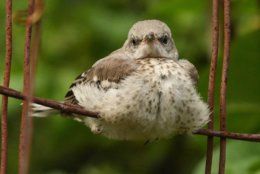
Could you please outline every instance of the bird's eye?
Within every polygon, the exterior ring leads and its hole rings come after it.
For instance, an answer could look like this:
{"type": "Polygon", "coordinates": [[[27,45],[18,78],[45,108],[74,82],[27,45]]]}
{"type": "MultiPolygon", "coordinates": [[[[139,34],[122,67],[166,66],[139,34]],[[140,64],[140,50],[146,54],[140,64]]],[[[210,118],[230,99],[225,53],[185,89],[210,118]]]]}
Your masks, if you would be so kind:
{"type": "Polygon", "coordinates": [[[159,40],[162,44],[167,44],[169,39],[168,40],[168,36],[166,35],[162,36],[159,40]]]}
{"type": "Polygon", "coordinates": [[[135,38],[134,37],[131,41],[131,43],[134,47],[135,46],[139,45],[140,41],[139,39],[135,38]]]}

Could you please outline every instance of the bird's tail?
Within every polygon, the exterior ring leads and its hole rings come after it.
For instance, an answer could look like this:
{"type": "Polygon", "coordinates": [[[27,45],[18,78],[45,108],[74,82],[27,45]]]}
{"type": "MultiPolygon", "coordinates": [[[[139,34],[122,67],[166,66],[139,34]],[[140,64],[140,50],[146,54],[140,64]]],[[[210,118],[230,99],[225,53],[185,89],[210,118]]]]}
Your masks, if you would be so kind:
{"type": "Polygon", "coordinates": [[[32,115],[34,117],[45,117],[49,116],[53,114],[58,114],[59,112],[59,111],[52,108],[37,104],[33,103],[32,105],[31,103],[32,115]]]}

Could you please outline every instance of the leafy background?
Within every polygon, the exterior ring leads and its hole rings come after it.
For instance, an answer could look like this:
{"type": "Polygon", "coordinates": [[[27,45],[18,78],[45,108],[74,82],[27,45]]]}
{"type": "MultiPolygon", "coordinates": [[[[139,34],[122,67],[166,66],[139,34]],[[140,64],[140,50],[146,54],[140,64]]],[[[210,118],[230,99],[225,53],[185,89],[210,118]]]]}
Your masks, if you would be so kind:
{"type": "MultiPolygon", "coordinates": [[[[105,1],[99,0],[92,1],[80,0],[45,0],[45,12],[42,24],[42,40],[35,85],[35,95],[56,100],[62,100],[70,84],[76,76],[91,66],[95,61],[121,46],[126,38],[128,30],[132,24],[139,20],[155,18],[166,22],[172,30],[175,41],[181,57],[188,59],[197,66],[200,74],[199,90],[204,100],[206,100],[210,51],[210,36],[211,2],[207,0],[196,1],[184,0],[109,0],[105,1]]],[[[74,121],[56,116],[42,119],[34,119],[34,130],[30,173],[37,174],[119,174],[123,173],[150,174],[156,173],[201,174],[204,170],[205,160],[206,138],[196,135],[173,136],[172,138],[145,145],[141,142],[125,142],[112,140],[92,134],[87,127],[74,121]]],[[[228,87],[228,117],[227,122],[228,130],[237,132],[260,133],[260,67],[259,47],[260,43],[259,0],[232,0],[232,43],[228,87]]],[[[227,162],[226,167],[227,174],[260,174],[260,144],[228,140],[227,147],[227,162]]],[[[18,142],[21,110],[20,101],[10,99],[8,123],[9,123],[9,146],[8,173],[17,173],[18,142]]],[[[23,77],[22,73],[24,38],[25,30],[23,26],[15,24],[14,29],[13,58],[11,87],[21,91],[23,77]]],[[[4,28],[0,27],[0,69],[3,73],[4,57],[4,41],[5,37],[4,28]]],[[[213,166],[213,174],[217,173],[219,145],[216,139],[213,166]]],[[[26,1],[14,1],[14,11],[27,8],[26,1]]],[[[0,4],[0,25],[4,26],[4,3],[0,4]]],[[[219,63],[218,70],[221,68],[222,47],[220,46],[219,63]]],[[[217,88],[219,86],[220,73],[218,74],[217,88]]],[[[217,91],[216,98],[217,105],[219,96],[217,91]]],[[[220,108],[216,106],[216,116],[220,108]]]]}

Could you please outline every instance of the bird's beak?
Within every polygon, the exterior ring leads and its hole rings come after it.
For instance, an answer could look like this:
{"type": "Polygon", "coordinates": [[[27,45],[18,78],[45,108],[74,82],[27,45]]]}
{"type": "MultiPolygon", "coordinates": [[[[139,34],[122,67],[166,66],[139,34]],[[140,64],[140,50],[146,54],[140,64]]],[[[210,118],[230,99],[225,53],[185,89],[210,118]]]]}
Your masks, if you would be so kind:
{"type": "Polygon", "coordinates": [[[152,32],[148,34],[147,34],[144,39],[146,43],[150,43],[150,42],[154,41],[155,37],[154,33],[152,32]]]}

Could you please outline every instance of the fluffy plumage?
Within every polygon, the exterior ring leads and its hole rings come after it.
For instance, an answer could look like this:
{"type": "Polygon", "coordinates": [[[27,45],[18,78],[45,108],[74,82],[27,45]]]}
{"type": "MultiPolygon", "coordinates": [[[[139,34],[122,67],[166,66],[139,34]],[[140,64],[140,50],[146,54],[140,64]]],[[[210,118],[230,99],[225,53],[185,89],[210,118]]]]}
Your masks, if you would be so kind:
{"type": "MultiPolygon", "coordinates": [[[[209,112],[207,105],[202,101],[196,90],[198,75],[196,68],[187,60],[178,60],[178,54],[168,26],[162,22],[157,20],[148,20],[138,22],[130,29],[127,40],[122,48],[113,52],[108,56],[98,61],[87,71],[78,76],[71,86],[65,98],[65,103],[70,103],[77,104],[88,110],[100,112],[101,119],[81,117],[81,121],[85,123],[90,128],[93,133],[105,135],[110,138],[128,140],[142,140],[164,138],[176,133],[190,132],[197,129],[206,124],[208,120],[209,112]]],[[[37,105],[34,109],[37,116],[45,115],[53,110],[49,108],[41,108],[37,105]]]]}

